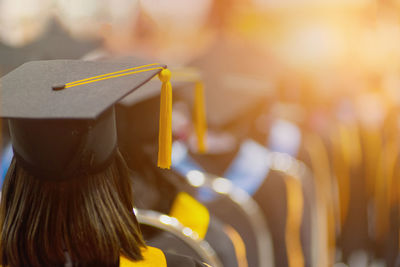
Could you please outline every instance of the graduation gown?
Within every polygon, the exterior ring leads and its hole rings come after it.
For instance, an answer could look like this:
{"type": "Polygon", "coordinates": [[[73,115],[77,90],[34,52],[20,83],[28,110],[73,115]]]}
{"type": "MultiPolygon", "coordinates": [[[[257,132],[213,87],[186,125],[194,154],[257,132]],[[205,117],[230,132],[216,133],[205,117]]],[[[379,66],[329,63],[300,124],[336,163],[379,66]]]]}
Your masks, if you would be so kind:
{"type": "MultiPolygon", "coordinates": [[[[239,261],[247,261],[246,256],[243,260],[237,253],[238,246],[231,238],[226,231],[224,227],[226,223],[215,216],[201,203],[180,189],[190,189],[188,184],[183,180],[179,180],[180,186],[173,184],[167,178],[174,174],[170,171],[161,170],[147,163],[152,161],[149,156],[136,146],[136,154],[130,154],[128,163],[136,172],[133,178],[133,187],[136,206],[141,209],[148,209],[160,212],[176,218],[185,226],[199,233],[200,238],[208,242],[215,251],[218,257],[224,266],[234,267],[238,266],[239,261]],[[156,185],[150,185],[144,176],[156,179],[156,185]]],[[[187,252],[188,251],[182,243],[167,237],[167,235],[153,235],[153,231],[146,231],[146,229],[141,229],[145,239],[151,245],[159,247],[163,249],[172,248],[179,253],[193,256],[197,256],[187,252]]],[[[123,146],[122,151],[126,151],[129,146],[123,146]]],[[[239,236],[240,242],[242,242],[241,236],[239,236]]],[[[248,252],[246,247],[246,253],[248,252]]]]}
{"type": "Polygon", "coordinates": [[[171,253],[164,252],[160,249],[148,246],[147,249],[142,250],[143,260],[135,262],[128,259],[122,256],[120,258],[120,262],[119,266],[122,267],[208,267],[209,265],[200,262],[192,258],[171,253]]]}

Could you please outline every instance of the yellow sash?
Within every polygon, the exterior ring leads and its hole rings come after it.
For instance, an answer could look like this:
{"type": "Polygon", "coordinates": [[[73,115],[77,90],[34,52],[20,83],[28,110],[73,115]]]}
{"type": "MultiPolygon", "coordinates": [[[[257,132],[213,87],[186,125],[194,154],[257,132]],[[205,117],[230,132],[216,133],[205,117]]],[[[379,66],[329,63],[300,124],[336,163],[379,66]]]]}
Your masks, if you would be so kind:
{"type": "Polygon", "coordinates": [[[234,247],[238,264],[239,267],[248,267],[248,263],[247,260],[245,243],[239,234],[234,228],[229,225],[225,225],[224,227],[224,231],[227,235],[231,241],[234,247]]]}
{"type": "Polygon", "coordinates": [[[142,252],[143,260],[139,261],[132,261],[128,259],[121,255],[120,258],[120,267],[153,267],[157,266],[158,267],[167,267],[167,264],[166,259],[163,253],[160,249],[148,246],[148,247],[142,250],[142,252]]]}
{"type": "Polygon", "coordinates": [[[320,136],[316,134],[310,134],[306,140],[305,147],[307,148],[311,161],[312,170],[314,174],[314,182],[316,190],[316,204],[317,212],[318,236],[319,254],[317,266],[329,266],[333,264],[335,256],[336,240],[336,227],[335,214],[335,197],[332,182],[332,173],[328,151],[320,136]]]}
{"type": "Polygon", "coordinates": [[[286,223],[285,238],[287,250],[288,257],[289,267],[304,267],[304,259],[301,242],[301,227],[303,208],[303,202],[302,187],[301,182],[297,179],[286,175],[285,180],[287,195],[287,218],[286,223]]]}
{"type": "Polygon", "coordinates": [[[192,229],[193,231],[197,232],[200,238],[204,239],[208,229],[210,218],[208,209],[188,194],[184,192],[180,192],[174,201],[171,209],[170,216],[178,219],[181,224],[192,229]]]}

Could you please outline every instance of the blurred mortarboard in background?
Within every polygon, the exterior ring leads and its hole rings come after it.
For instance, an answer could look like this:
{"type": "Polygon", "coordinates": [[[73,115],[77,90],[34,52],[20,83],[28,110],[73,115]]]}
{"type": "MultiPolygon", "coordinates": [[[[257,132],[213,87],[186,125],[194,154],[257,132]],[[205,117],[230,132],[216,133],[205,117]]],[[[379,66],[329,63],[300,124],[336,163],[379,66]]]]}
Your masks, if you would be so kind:
{"type": "MultiPolygon", "coordinates": [[[[129,143],[140,142],[154,142],[154,138],[158,130],[158,125],[155,120],[159,114],[158,106],[161,104],[159,99],[160,93],[159,87],[153,80],[145,85],[143,90],[133,93],[122,99],[117,106],[117,115],[120,119],[118,121],[119,134],[125,136],[119,139],[125,140],[129,143]],[[138,122],[140,126],[132,125],[131,122],[138,122]],[[130,138],[134,135],[134,139],[130,138]]],[[[193,118],[198,141],[198,149],[203,153],[206,149],[205,138],[207,127],[205,116],[203,90],[201,78],[195,71],[182,69],[180,70],[172,70],[172,79],[174,99],[176,91],[189,91],[192,98],[190,102],[194,101],[193,118]]]]}
{"type": "Polygon", "coordinates": [[[68,59],[78,59],[101,45],[100,40],[92,39],[88,39],[86,40],[73,38],[56,20],[53,20],[49,23],[48,28],[42,37],[22,47],[11,47],[4,44],[0,43],[0,75],[4,75],[15,68],[24,63],[29,61],[36,60],[68,59]]]}
{"type": "MultiPolygon", "coordinates": [[[[204,86],[207,117],[208,124],[214,129],[224,129],[228,127],[233,123],[245,117],[247,114],[263,105],[273,94],[271,84],[266,81],[251,77],[239,74],[223,74],[212,77],[205,75],[204,86]]],[[[194,98],[192,91],[177,89],[176,91],[175,98],[184,100],[185,102],[194,98]]]]}
{"type": "MultiPolygon", "coordinates": [[[[140,129],[136,128],[129,129],[129,126],[122,125],[120,129],[126,129],[123,131],[132,131],[131,134],[136,135],[137,139],[143,141],[152,140],[152,136],[156,133],[157,125],[150,119],[155,115],[154,112],[159,112],[157,107],[161,104],[158,99],[160,91],[158,86],[151,82],[146,86],[146,90],[141,90],[140,95],[136,93],[126,97],[119,102],[119,116],[124,118],[124,120],[129,121],[134,117],[138,120],[142,121],[140,129]],[[149,118],[145,119],[147,115],[149,118]]],[[[207,125],[204,94],[204,88],[201,74],[194,68],[180,67],[171,69],[171,82],[174,88],[174,99],[176,91],[191,91],[189,95],[190,99],[185,99],[184,101],[193,103],[193,112],[192,117],[197,139],[197,148],[198,152],[203,153],[207,150],[206,138],[207,130],[207,125]]],[[[110,62],[128,62],[133,59],[137,60],[137,57],[132,56],[116,57],[110,59],[106,56],[100,54],[99,60],[106,60],[110,62]]]]}
{"type": "Polygon", "coordinates": [[[49,61],[34,61],[26,63],[9,73],[0,80],[0,117],[9,119],[10,134],[17,162],[21,164],[32,174],[47,179],[64,179],[84,174],[97,172],[107,166],[113,157],[117,142],[113,105],[125,96],[139,88],[154,76],[161,72],[160,78],[163,82],[163,88],[169,81],[169,71],[165,72],[166,66],[157,63],[144,65],[133,62],[128,63],[103,61],[99,62],[76,60],[53,60],[49,61]]]}
{"type": "Polygon", "coordinates": [[[131,166],[133,161],[135,161],[137,153],[134,153],[138,147],[150,143],[155,145],[159,126],[157,119],[159,116],[160,99],[159,101],[160,91],[156,81],[150,81],[143,86],[142,90],[132,93],[124,98],[115,106],[118,138],[120,150],[127,160],[129,166],[131,166]]]}
{"type": "Polygon", "coordinates": [[[268,80],[268,74],[272,71],[268,64],[269,57],[262,51],[245,43],[231,43],[225,40],[218,40],[216,44],[189,65],[194,67],[201,71],[204,81],[207,114],[208,114],[207,120],[211,128],[226,128],[239,119],[244,117],[248,112],[266,102],[274,93],[274,89],[272,85],[268,80]]]}

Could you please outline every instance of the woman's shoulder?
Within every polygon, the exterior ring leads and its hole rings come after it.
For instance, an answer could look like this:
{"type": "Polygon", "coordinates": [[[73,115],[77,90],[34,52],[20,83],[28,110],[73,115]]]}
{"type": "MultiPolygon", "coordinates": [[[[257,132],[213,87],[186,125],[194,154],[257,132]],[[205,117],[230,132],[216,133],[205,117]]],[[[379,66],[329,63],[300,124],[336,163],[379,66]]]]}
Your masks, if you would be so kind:
{"type": "Polygon", "coordinates": [[[171,266],[176,267],[210,267],[206,264],[189,257],[172,253],[164,252],[157,248],[149,246],[142,250],[143,260],[138,262],[132,261],[122,256],[121,255],[120,262],[120,267],[171,267],[171,266]]]}

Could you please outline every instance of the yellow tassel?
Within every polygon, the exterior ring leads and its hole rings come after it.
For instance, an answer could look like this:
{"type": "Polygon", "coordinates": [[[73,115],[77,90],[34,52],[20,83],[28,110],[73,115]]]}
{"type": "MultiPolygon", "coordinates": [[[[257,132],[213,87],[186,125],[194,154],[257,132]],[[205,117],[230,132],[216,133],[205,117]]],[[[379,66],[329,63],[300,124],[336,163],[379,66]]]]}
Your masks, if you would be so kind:
{"type": "Polygon", "coordinates": [[[201,81],[197,81],[195,84],[195,92],[194,109],[193,114],[195,125],[196,135],[197,133],[198,151],[200,153],[205,153],[207,149],[206,143],[205,141],[206,137],[207,125],[205,111],[204,89],[204,85],[201,81]]]}
{"type": "Polygon", "coordinates": [[[170,81],[171,76],[171,72],[167,69],[163,69],[159,74],[159,78],[162,83],[161,92],[160,109],[159,132],[159,140],[158,163],[158,167],[165,169],[169,169],[171,165],[172,136],[172,87],[170,81]]]}

